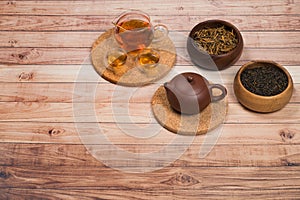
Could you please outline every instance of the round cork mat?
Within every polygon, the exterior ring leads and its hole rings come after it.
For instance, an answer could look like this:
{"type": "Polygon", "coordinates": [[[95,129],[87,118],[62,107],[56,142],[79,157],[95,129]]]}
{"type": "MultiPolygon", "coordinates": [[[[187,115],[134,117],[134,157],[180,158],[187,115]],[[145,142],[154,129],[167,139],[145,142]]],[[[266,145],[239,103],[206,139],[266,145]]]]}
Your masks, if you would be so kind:
{"type": "MultiPolygon", "coordinates": [[[[121,66],[117,72],[112,70],[106,66],[106,55],[109,50],[113,48],[118,48],[119,46],[115,39],[113,35],[113,29],[109,29],[109,30],[99,36],[97,40],[93,43],[91,55],[92,61],[94,68],[99,75],[108,81],[115,84],[127,86],[141,86],[149,84],[154,82],[164,77],[171,70],[175,63],[176,57],[176,49],[173,43],[169,37],[165,36],[160,41],[154,42],[148,47],[154,49],[160,53],[160,59],[158,64],[154,69],[146,70],[136,66],[136,59],[137,53],[131,52],[127,53],[127,59],[124,65],[121,66]]],[[[157,34],[162,34],[158,32],[157,34]]]]}
{"type": "Polygon", "coordinates": [[[204,134],[211,130],[215,128],[224,122],[227,112],[227,107],[228,103],[227,96],[222,100],[217,102],[211,103],[202,111],[198,114],[192,115],[183,115],[173,110],[167,99],[165,88],[162,86],[160,86],[153,95],[151,103],[152,111],[155,117],[159,124],[168,130],[175,133],[185,135],[197,135],[204,134]]]}

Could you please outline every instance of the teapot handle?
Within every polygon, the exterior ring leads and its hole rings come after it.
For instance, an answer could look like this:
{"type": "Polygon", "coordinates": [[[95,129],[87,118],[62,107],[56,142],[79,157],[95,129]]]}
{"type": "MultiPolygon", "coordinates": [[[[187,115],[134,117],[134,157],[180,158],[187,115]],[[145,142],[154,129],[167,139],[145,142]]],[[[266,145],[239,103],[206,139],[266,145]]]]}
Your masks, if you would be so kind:
{"type": "Polygon", "coordinates": [[[208,86],[211,97],[211,101],[214,102],[222,100],[227,94],[227,90],[223,85],[219,84],[212,84],[208,85],[208,86]],[[223,92],[219,95],[218,96],[214,96],[212,90],[214,88],[216,88],[222,91],[223,92]]]}

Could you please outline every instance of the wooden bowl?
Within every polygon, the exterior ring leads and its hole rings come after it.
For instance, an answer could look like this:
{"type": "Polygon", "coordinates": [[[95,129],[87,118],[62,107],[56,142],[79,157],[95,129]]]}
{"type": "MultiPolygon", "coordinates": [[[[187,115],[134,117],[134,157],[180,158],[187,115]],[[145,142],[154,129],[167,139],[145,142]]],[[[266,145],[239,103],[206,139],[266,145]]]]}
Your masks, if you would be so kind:
{"type": "Polygon", "coordinates": [[[210,70],[222,70],[227,68],[234,64],[240,57],[242,53],[243,47],[243,39],[241,34],[239,30],[232,24],[228,22],[220,20],[209,20],[200,23],[195,26],[191,31],[188,38],[187,43],[187,50],[192,62],[196,65],[202,68],[204,68],[210,70]],[[233,31],[236,36],[238,40],[237,46],[232,50],[227,53],[219,55],[211,55],[204,51],[199,49],[195,43],[193,37],[195,33],[196,32],[202,29],[207,28],[214,28],[218,27],[224,25],[225,28],[229,30],[233,30],[233,31]]]}
{"type": "Polygon", "coordinates": [[[264,61],[252,61],[247,63],[240,68],[235,77],[233,86],[235,95],[240,103],[247,108],[254,111],[259,112],[265,113],[272,112],[279,110],[285,106],[289,102],[293,92],[293,82],[291,77],[288,71],[282,66],[272,61],[264,61]],[[276,67],[282,70],[286,74],[288,81],[287,87],[280,93],[276,95],[270,96],[264,96],[253,93],[246,89],[242,83],[241,79],[241,75],[244,70],[249,69],[260,67],[265,64],[268,64],[269,66],[276,67]]]}

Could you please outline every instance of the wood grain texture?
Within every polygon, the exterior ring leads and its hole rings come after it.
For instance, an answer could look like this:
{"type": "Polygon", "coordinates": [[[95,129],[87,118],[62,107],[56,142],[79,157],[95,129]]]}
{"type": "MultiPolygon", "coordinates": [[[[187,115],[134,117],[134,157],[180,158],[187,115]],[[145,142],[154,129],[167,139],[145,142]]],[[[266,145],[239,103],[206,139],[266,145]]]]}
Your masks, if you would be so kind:
{"type": "Polygon", "coordinates": [[[102,199],[300,199],[300,109],[300,69],[300,39],[299,0],[280,0],[264,1],[256,0],[236,2],[229,0],[150,1],[96,0],[45,0],[41,1],[25,0],[0,0],[0,199],[81,199],[85,200],[102,199]],[[169,35],[177,48],[178,58],[174,70],[164,79],[154,84],[132,91],[125,88],[119,88],[102,79],[95,73],[88,57],[91,45],[98,36],[112,26],[111,22],[119,13],[130,8],[140,9],[150,14],[153,24],[164,23],[169,29],[169,35]],[[171,79],[175,74],[188,71],[198,72],[213,82],[224,84],[228,88],[229,102],[227,118],[219,133],[217,141],[209,139],[212,134],[195,137],[191,144],[185,144],[188,138],[171,133],[157,125],[151,113],[149,102],[156,87],[171,79]],[[232,83],[237,70],[246,62],[255,59],[273,60],[285,66],[291,74],[294,82],[294,94],[289,104],[283,109],[277,112],[268,114],[260,114],[248,111],[238,103],[233,93],[232,83]],[[243,35],[245,47],[241,59],[232,67],[220,72],[213,72],[193,67],[186,52],[186,37],[194,25],[208,19],[223,19],[236,25],[243,35]],[[138,156],[139,160],[128,160],[104,141],[95,139],[101,132],[114,146],[138,156]],[[155,171],[144,173],[125,173],[125,169],[138,170],[150,170],[153,166],[159,168],[155,171]],[[94,158],[91,153],[97,150],[109,156],[108,160],[94,158]],[[200,158],[200,149],[214,146],[206,157],[200,158]],[[167,166],[161,169],[165,155],[175,158],[167,166]],[[144,154],[157,151],[159,156],[152,160],[144,154]],[[89,111],[89,105],[95,106],[96,114],[89,111]],[[185,153],[178,157],[178,151],[185,153]],[[88,144],[87,148],[83,145],[83,141],[88,144]],[[96,92],[92,89],[96,85],[96,92]]]}
{"type": "MultiPolygon", "coordinates": [[[[151,136],[137,130],[137,127],[130,124],[122,124],[121,126],[113,123],[105,123],[97,124],[83,123],[79,124],[71,123],[30,122],[0,122],[0,143],[30,143],[41,144],[45,143],[56,144],[82,144],[81,138],[89,137],[94,135],[103,134],[114,144],[118,145],[123,144],[136,144],[145,145],[154,144],[165,145],[171,142],[174,144],[180,144],[180,141],[171,141],[176,137],[184,139],[184,136],[178,136],[162,128],[157,131],[157,125],[153,124],[141,124],[139,128],[143,128],[152,134],[151,136]],[[85,135],[78,136],[78,126],[82,127],[85,131],[85,135]],[[88,127],[94,126],[99,126],[98,132],[88,127]]],[[[231,145],[241,144],[262,145],[291,144],[296,145],[300,145],[300,133],[299,124],[223,124],[218,140],[218,144],[231,145]]],[[[206,144],[213,144],[213,142],[205,140],[207,136],[198,136],[193,139],[193,144],[203,144],[204,140],[206,144]]],[[[90,144],[94,143],[90,140],[90,144]]]]}
{"type": "Polygon", "coordinates": [[[83,167],[66,169],[58,166],[57,168],[46,167],[44,168],[35,166],[27,168],[23,167],[1,167],[1,171],[7,174],[7,178],[0,183],[0,187],[13,188],[17,186],[23,189],[27,188],[36,189],[71,189],[75,190],[79,188],[94,189],[103,190],[108,187],[113,190],[136,190],[141,189],[161,191],[169,190],[173,187],[174,190],[184,190],[188,188],[192,188],[192,190],[202,190],[206,189],[211,190],[215,189],[220,190],[229,190],[231,186],[227,187],[223,185],[229,181],[232,187],[238,190],[257,190],[258,188],[262,190],[274,189],[286,189],[288,190],[299,189],[299,174],[296,167],[292,167],[256,168],[238,168],[232,167],[226,168],[222,167],[218,168],[201,168],[198,171],[195,167],[187,168],[172,168],[168,167],[154,172],[142,174],[125,174],[111,169],[92,167],[89,170],[83,167]],[[280,171],[284,174],[286,178],[281,178],[276,175],[280,171]],[[35,187],[35,182],[41,182],[40,187],[35,187]],[[101,174],[107,174],[107,177],[101,177],[101,174]],[[63,172],[65,177],[58,176],[63,172]],[[43,176],[47,173],[47,177],[43,176]],[[128,188],[123,186],[128,185],[128,188]],[[119,181],[113,181],[117,179],[119,181]]]}
{"type": "MultiPolygon", "coordinates": [[[[91,64],[90,55],[90,48],[0,48],[0,63],[5,64],[54,64],[58,65],[69,64],[91,64]]],[[[241,58],[237,61],[236,65],[240,65],[252,60],[272,60],[279,63],[283,65],[300,65],[298,57],[300,48],[269,49],[269,48],[264,49],[262,48],[258,49],[244,48],[241,58]]],[[[191,65],[188,54],[185,48],[176,48],[177,56],[176,64],[180,65],[191,65]]]]}
{"type": "MultiPolygon", "coordinates": [[[[11,83],[76,83],[109,83],[103,79],[96,73],[91,64],[83,65],[22,65],[8,64],[0,65],[0,82],[11,83]]],[[[216,83],[228,84],[232,84],[234,77],[241,66],[242,65],[236,65],[222,71],[213,72],[190,65],[176,65],[167,77],[159,81],[160,84],[172,78],[176,74],[184,72],[192,72],[199,73],[206,77],[209,80],[216,83]]],[[[289,66],[285,65],[284,67],[288,70],[292,77],[295,84],[300,84],[300,72],[299,70],[300,66],[289,66]]],[[[110,88],[114,86],[110,84],[110,88]]]]}
{"type": "MultiPolygon", "coordinates": [[[[99,84],[95,83],[47,83],[0,83],[0,102],[57,102],[66,103],[79,102],[83,103],[86,102],[107,103],[112,102],[125,103],[129,102],[134,103],[150,103],[154,90],[164,83],[152,84],[139,89],[129,89],[121,91],[118,86],[108,83],[103,83],[99,84]],[[90,94],[95,94],[95,98],[86,98],[90,94]],[[129,98],[126,92],[131,92],[135,91],[129,98]],[[75,90],[76,86],[82,89],[75,90]]],[[[294,84],[294,91],[290,103],[300,103],[300,84],[294,84]]],[[[237,101],[236,97],[235,97],[232,84],[223,85],[227,88],[228,96],[228,101],[231,103],[236,103],[237,101]]]]}
{"type": "Polygon", "coordinates": [[[39,199],[46,198],[44,199],[54,200],[58,198],[67,199],[73,199],[92,200],[97,199],[100,197],[107,199],[122,199],[120,200],[135,199],[143,200],[170,199],[171,197],[174,199],[193,199],[197,200],[200,198],[215,200],[223,200],[224,198],[237,199],[257,199],[257,195],[258,196],[263,199],[268,200],[295,199],[299,196],[299,189],[278,189],[272,190],[256,188],[257,189],[241,189],[235,188],[234,190],[226,189],[214,189],[210,190],[206,188],[201,190],[199,189],[194,190],[192,189],[161,190],[160,192],[153,190],[139,189],[135,190],[131,189],[130,190],[120,189],[106,189],[102,190],[98,189],[80,189],[76,190],[70,189],[66,190],[52,189],[28,189],[10,188],[8,189],[2,189],[3,192],[0,197],[4,199],[13,199],[17,200],[25,198],[34,199],[39,199]]]}
{"type": "MultiPolygon", "coordinates": [[[[167,166],[178,167],[269,167],[292,166],[300,166],[300,145],[277,144],[275,145],[253,145],[249,144],[223,145],[216,144],[205,158],[200,158],[199,155],[201,145],[193,144],[189,146],[184,144],[169,144],[166,149],[166,145],[152,144],[147,145],[131,144],[122,144],[118,145],[104,144],[101,145],[95,144],[88,145],[88,151],[83,145],[67,144],[34,144],[2,143],[0,147],[1,153],[0,166],[38,166],[51,167],[60,166],[86,167],[88,171],[88,167],[103,167],[105,163],[114,168],[127,170],[130,169],[148,169],[159,168],[168,163],[164,155],[168,154],[169,158],[172,162],[167,166]],[[123,151],[129,152],[130,154],[138,156],[138,159],[126,157],[120,153],[123,151]],[[91,151],[95,152],[101,150],[101,156],[98,152],[98,160],[89,153],[91,151]],[[159,152],[153,157],[143,155],[152,153],[159,152]],[[117,146],[119,148],[118,152],[112,149],[117,146]]],[[[106,174],[103,178],[110,178],[106,174]]],[[[292,173],[300,173],[296,171],[292,173]]]]}
{"type": "MultiPolygon", "coordinates": [[[[154,24],[161,23],[166,24],[171,31],[187,31],[191,30],[193,26],[200,22],[211,19],[222,19],[231,22],[242,31],[275,31],[273,30],[282,31],[300,31],[300,21],[298,16],[290,15],[287,16],[283,15],[261,15],[247,16],[243,15],[239,16],[221,15],[197,16],[191,15],[177,17],[177,14],[168,16],[150,16],[154,24]]],[[[104,31],[113,27],[111,22],[114,17],[110,16],[47,16],[20,16],[2,15],[0,18],[0,30],[3,31],[104,31]]]]}
{"type": "Polygon", "coordinates": [[[114,1],[114,0],[105,1],[105,4],[101,1],[56,1],[49,1],[2,1],[0,5],[0,13],[17,15],[21,14],[38,15],[112,15],[118,15],[121,11],[134,8],[143,10],[151,15],[171,15],[175,14],[180,15],[211,15],[211,13],[223,15],[265,15],[268,13],[279,15],[280,14],[299,14],[299,0],[292,1],[284,0],[286,1],[275,0],[262,4],[260,0],[256,0],[249,2],[244,2],[241,4],[236,4],[229,0],[223,0],[222,2],[205,0],[195,2],[193,1],[170,3],[173,1],[165,1],[163,5],[160,0],[153,0],[146,7],[144,1],[134,1],[129,4],[121,0],[114,1]]]}
{"type": "MultiPolygon", "coordinates": [[[[152,114],[149,103],[112,103],[98,103],[94,105],[94,103],[53,103],[31,102],[0,102],[0,121],[3,122],[15,121],[24,122],[32,121],[41,122],[106,122],[127,123],[154,123],[156,122],[152,114]]],[[[278,123],[300,123],[300,120],[299,116],[300,112],[298,103],[292,103],[288,104],[282,109],[277,112],[265,114],[251,112],[237,103],[229,103],[228,108],[227,118],[224,122],[229,123],[269,123],[273,124],[278,123]]]]}
{"type": "MultiPolygon", "coordinates": [[[[6,31],[0,31],[0,47],[53,47],[51,48],[60,47],[64,47],[66,48],[71,47],[76,48],[91,47],[96,38],[103,33],[99,31],[91,32],[82,31],[74,32],[70,31],[52,32],[43,32],[15,31],[11,31],[8,35],[6,31]]],[[[250,32],[242,32],[242,34],[246,47],[251,48],[275,48],[296,47],[300,47],[300,43],[299,39],[300,33],[298,32],[282,32],[284,31],[274,32],[252,31],[250,32]]],[[[189,33],[188,31],[175,32],[171,31],[169,35],[176,47],[186,47],[186,39],[189,33]]]]}

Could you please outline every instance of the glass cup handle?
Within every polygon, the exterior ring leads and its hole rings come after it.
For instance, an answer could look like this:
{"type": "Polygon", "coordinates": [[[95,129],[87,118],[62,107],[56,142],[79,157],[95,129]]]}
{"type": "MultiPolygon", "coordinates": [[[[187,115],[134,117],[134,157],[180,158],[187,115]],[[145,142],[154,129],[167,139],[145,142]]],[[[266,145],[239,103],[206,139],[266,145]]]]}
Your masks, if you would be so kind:
{"type": "Polygon", "coordinates": [[[165,25],[161,24],[158,24],[154,26],[154,35],[153,42],[157,42],[162,40],[163,38],[167,36],[169,32],[167,27],[165,25]]]}
{"type": "Polygon", "coordinates": [[[223,85],[219,84],[210,84],[212,85],[208,85],[209,90],[211,97],[211,101],[214,102],[222,100],[227,94],[227,90],[223,85]],[[216,88],[222,91],[222,93],[220,95],[216,96],[214,96],[212,90],[214,88],[216,88]]]}

